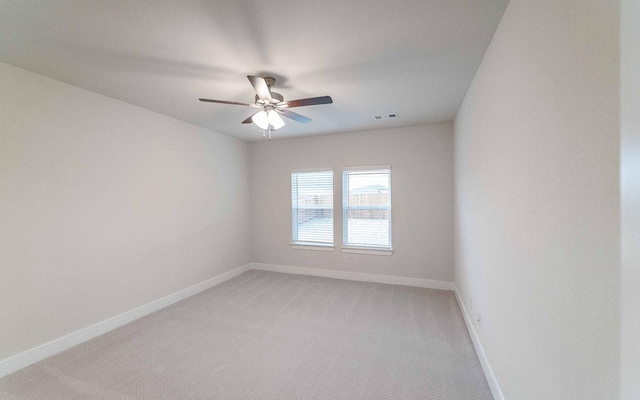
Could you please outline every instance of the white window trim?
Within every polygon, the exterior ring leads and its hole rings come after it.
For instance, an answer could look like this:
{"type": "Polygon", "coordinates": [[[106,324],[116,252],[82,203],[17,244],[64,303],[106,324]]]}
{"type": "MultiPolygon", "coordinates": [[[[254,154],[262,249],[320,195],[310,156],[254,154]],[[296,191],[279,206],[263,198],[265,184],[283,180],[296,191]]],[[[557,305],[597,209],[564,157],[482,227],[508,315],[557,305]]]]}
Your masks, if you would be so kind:
{"type": "Polygon", "coordinates": [[[308,242],[304,242],[296,243],[295,242],[290,244],[291,248],[297,250],[307,250],[318,251],[333,252],[335,248],[333,244],[312,244],[308,242]]]}
{"type": "Polygon", "coordinates": [[[297,169],[293,169],[289,172],[294,173],[299,173],[314,172],[318,172],[331,171],[335,174],[335,168],[333,167],[327,167],[325,168],[315,168],[297,169]]]}
{"type": "Polygon", "coordinates": [[[370,165],[366,166],[361,166],[343,167],[342,166],[341,171],[357,171],[376,170],[387,169],[391,170],[392,165],[375,165],[373,166],[370,165]]]}
{"type": "MultiPolygon", "coordinates": [[[[345,244],[344,241],[344,233],[342,240],[343,243],[342,248],[342,252],[363,254],[384,255],[392,255],[394,251],[392,247],[393,236],[392,232],[393,206],[393,200],[389,209],[392,217],[389,221],[389,232],[390,238],[388,247],[384,246],[361,246],[345,244]]],[[[388,169],[391,176],[392,166],[390,165],[370,165],[368,166],[360,166],[342,167],[340,172],[341,190],[341,207],[344,208],[344,188],[342,182],[344,171],[355,171],[378,170],[388,169]]],[[[391,194],[392,183],[390,179],[389,189],[391,194]]],[[[342,232],[344,232],[345,222],[343,217],[343,222],[342,232]]]]}
{"type": "Polygon", "coordinates": [[[343,245],[341,249],[345,253],[367,254],[372,255],[376,255],[391,256],[394,252],[393,248],[379,247],[373,247],[351,246],[343,245]]]}

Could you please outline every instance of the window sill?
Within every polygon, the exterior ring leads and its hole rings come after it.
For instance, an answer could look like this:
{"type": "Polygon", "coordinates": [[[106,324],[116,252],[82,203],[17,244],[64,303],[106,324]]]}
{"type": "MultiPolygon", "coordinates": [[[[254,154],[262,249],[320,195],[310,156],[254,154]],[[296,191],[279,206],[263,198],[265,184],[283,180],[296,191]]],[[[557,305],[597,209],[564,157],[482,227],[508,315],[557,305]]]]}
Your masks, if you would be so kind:
{"type": "Polygon", "coordinates": [[[291,243],[290,245],[292,249],[301,250],[323,251],[332,252],[334,251],[334,246],[332,245],[313,244],[291,243]]]}
{"type": "Polygon", "coordinates": [[[394,250],[390,248],[379,248],[367,247],[347,246],[343,246],[342,251],[346,253],[350,253],[365,254],[374,255],[391,256],[394,252],[394,250]]]}

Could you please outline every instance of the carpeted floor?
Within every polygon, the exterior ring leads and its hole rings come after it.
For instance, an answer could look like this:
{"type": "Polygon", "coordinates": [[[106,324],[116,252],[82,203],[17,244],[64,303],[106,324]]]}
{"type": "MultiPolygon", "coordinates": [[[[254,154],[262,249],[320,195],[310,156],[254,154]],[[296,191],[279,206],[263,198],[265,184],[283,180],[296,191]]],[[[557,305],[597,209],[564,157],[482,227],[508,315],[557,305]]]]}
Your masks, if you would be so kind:
{"type": "Polygon", "coordinates": [[[0,398],[7,400],[20,399],[119,399],[401,399],[493,399],[452,292],[257,271],[250,271],[229,281],[15,373],[0,379],[0,398]]]}

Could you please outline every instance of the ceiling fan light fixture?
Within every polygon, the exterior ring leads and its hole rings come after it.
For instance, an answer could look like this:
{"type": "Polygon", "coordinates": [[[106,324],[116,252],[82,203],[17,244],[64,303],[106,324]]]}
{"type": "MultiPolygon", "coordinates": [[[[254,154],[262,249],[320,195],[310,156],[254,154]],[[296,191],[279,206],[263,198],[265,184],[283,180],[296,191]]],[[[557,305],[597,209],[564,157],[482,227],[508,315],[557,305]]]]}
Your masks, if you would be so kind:
{"type": "Polygon", "coordinates": [[[251,120],[259,127],[264,130],[268,129],[269,124],[267,112],[263,110],[254,115],[251,120]]]}
{"type": "Polygon", "coordinates": [[[279,114],[275,111],[274,110],[270,110],[267,114],[267,118],[269,123],[273,128],[275,130],[279,129],[285,125],[284,121],[283,120],[279,114]]]}
{"type": "Polygon", "coordinates": [[[257,113],[252,117],[252,121],[261,129],[268,130],[270,125],[274,131],[281,128],[285,125],[284,121],[280,116],[275,110],[267,110],[269,111],[262,110],[257,113]]]}

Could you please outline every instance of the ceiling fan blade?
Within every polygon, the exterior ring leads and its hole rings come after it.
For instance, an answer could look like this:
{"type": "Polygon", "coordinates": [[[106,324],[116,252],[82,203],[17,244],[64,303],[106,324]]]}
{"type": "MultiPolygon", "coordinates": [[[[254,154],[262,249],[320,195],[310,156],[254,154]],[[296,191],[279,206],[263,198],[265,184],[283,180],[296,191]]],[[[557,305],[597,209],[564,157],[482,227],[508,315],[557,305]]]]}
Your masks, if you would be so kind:
{"type": "Polygon", "coordinates": [[[286,117],[301,123],[307,123],[311,121],[311,119],[309,118],[285,109],[282,110],[278,110],[279,113],[286,117]]]}
{"type": "Polygon", "coordinates": [[[314,105],[329,104],[333,103],[331,96],[323,96],[321,97],[309,98],[290,101],[286,102],[289,108],[294,107],[307,106],[314,105]]]}
{"type": "Polygon", "coordinates": [[[242,120],[242,124],[249,124],[253,122],[252,118],[261,111],[259,111],[253,114],[243,121],[242,120]]]}
{"type": "Polygon", "coordinates": [[[268,87],[264,78],[256,76],[247,76],[247,77],[251,83],[260,99],[265,100],[271,102],[272,98],[268,87]]]}
{"type": "Polygon", "coordinates": [[[239,105],[246,106],[250,106],[250,104],[237,102],[226,101],[207,99],[203,98],[200,98],[198,99],[202,102],[207,102],[224,104],[239,105]]]}

